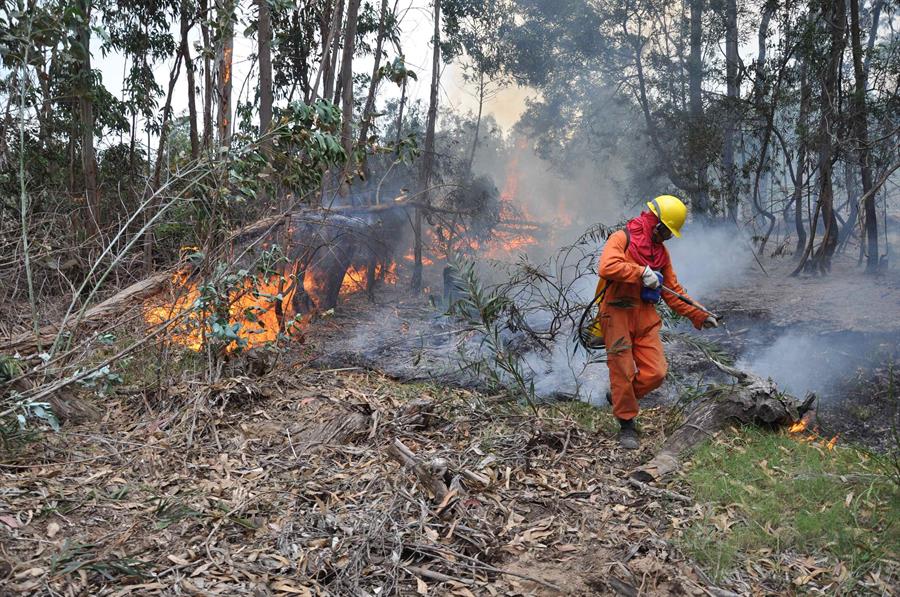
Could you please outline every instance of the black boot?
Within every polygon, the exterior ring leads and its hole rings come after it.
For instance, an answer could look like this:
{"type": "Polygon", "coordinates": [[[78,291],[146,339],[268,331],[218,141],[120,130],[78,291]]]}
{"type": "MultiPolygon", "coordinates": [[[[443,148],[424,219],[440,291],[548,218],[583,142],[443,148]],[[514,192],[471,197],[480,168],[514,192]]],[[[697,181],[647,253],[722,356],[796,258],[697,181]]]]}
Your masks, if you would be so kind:
{"type": "Polygon", "coordinates": [[[618,436],[619,442],[624,449],[635,450],[640,447],[640,443],[637,429],[635,425],[634,419],[627,420],[619,419],[620,429],[618,436]]]}

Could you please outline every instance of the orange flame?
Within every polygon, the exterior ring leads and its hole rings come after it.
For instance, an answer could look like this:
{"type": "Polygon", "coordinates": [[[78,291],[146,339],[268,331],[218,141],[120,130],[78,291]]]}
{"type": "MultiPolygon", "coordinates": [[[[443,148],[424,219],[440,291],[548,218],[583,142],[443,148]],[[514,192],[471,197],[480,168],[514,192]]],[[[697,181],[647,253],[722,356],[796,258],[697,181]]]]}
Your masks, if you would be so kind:
{"type": "Polygon", "coordinates": [[[839,434],[831,438],[826,445],[826,447],[829,451],[833,450],[837,442],[839,435],[839,434]]]}
{"type": "MultiPolygon", "coordinates": [[[[240,288],[230,293],[228,299],[228,323],[232,325],[239,324],[236,335],[246,342],[245,347],[250,348],[273,342],[277,339],[282,326],[279,320],[279,309],[287,332],[296,332],[302,324],[295,323],[288,326],[296,314],[292,301],[295,290],[290,281],[275,275],[269,278],[261,277],[245,281],[240,288]]],[[[147,306],[144,311],[144,320],[151,326],[161,325],[179,317],[181,321],[172,325],[169,334],[169,341],[195,351],[201,350],[210,331],[209,320],[213,314],[199,307],[201,292],[198,282],[188,282],[188,275],[177,271],[172,278],[172,286],[180,292],[169,304],[147,306]]],[[[345,272],[339,295],[346,296],[360,291],[366,288],[366,269],[362,267],[351,267],[345,272]]],[[[378,264],[375,277],[390,285],[398,283],[397,265],[393,262],[385,266],[378,264]]],[[[305,291],[315,298],[318,293],[312,276],[307,276],[303,282],[305,291]]],[[[226,346],[226,352],[232,352],[238,348],[238,341],[233,341],[226,346]]]]}
{"type": "Polygon", "coordinates": [[[789,429],[789,433],[798,433],[804,431],[807,427],[807,422],[804,420],[800,420],[791,425],[789,429]]]}

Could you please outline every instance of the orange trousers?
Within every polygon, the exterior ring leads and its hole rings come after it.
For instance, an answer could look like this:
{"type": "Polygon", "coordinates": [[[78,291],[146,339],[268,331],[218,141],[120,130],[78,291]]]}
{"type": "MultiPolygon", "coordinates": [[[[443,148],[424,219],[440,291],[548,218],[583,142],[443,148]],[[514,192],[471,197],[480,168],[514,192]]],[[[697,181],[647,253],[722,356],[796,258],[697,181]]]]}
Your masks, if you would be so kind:
{"type": "Polygon", "coordinates": [[[667,365],[659,332],[662,323],[652,306],[642,305],[630,308],[609,307],[600,313],[600,323],[606,343],[613,413],[618,419],[632,420],[639,412],[638,400],[653,390],[661,386],[667,373],[667,365]]]}

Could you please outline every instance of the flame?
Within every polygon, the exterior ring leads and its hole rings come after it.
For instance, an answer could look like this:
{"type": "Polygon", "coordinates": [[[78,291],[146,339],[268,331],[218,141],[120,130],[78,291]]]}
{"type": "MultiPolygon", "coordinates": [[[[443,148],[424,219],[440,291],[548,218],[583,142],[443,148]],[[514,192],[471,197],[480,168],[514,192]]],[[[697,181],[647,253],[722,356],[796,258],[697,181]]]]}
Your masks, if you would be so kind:
{"type": "MultiPolygon", "coordinates": [[[[430,266],[434,264],[434,261],[425,255],[423,253],[422,258],[422,262],[423,266],[430,266]]],[[[411,251],[403,257],[406,261],[413,262],[415,261],[415,256],[413,251],[411,251]]]]}
{"type": "Polygon", "coordinates": [[[789,429],[789,433],[798,433],[804,431],[807,427],[807,422],[804,420],[800,420],[791,425],[789,429]]]}
{"type": "MultiPolygon", "coordinates": [[[[285,321],[294,316],[291,300],[294,291],[284,292],[291,284],[287,281],[281,281],[277,275],[267,279],[246,280],[241,287],[229,294],[228,319],[230,324],[241,324],[236,335],[245,341],[248,348],[275,341],[280,329],[277,306],[280,301],[285,321]],[[279,302],[278,294],[282,295],[279,302]]],[[[170,304],[146,307],[144,315],[145,321],[151,325],[159,325],[183,315],[183,320],[173,326],[170,332],[169,340],[198,352],[203,346],[205,337],[209,332],[207,321],[212,314],[199,307],[201,292],[197,282],[189,283],[187,274],[177,271],[172,278],[172,286],[180,291],[170,304]]],[[[232,342],[225,349],[230,352],[237,348],[237,342],[232,342]]]]}
{"type": "MultiPolygon", "coordinates": [[[[339,295],[344,296],[365,290],[367,270],[365,266],[350,266],[344,276],[339,295]]],[[[396,284],[399,280],[399,276],[397,272],[397,264],[393,261],[385,268],[384,264],[376,264],[375,278],[382,281],[387,284],[392,285],[396,284]]],[[[425,260],[423,257],[423,265],[425,260]]]]}
{"type": "MultiPolygon", "coordinates": [[[[284,323],[287,333],[297,333],[305,323],[296,322],[292,300],[295,290],[290,280],[282,279],[278,275],[267,278],[263,276],[247,280],[228,296],[228,324],[240,324],[236,335],[245,341],[246,349],[276,341],[284,323]]],[[[201,350],[210,331],[209,320],[212,314],[200,307],[201,292],[199,282],[189,282],[187,273],[177,272],[172,276],[172,286],[179,293],[167,304],[151,304],[144,308],[144,321],[151,326],[161,325],[180,317],[180,321],[172,325],[169,334],[169,341],[195,351],[201,350]]],[[[366,286],[366,268],[353,266],[344,275],[339,295],[346,296],[364,290],[366,286]]],[[[376,278],[387,284],[396,284],[399,279],[396,262],[392,262],[386,266],[380,263],[376,268],[376,278]]],[[[320,293],[313,276],[307,275],[303,282],[306,292],[315,298],[320,293]]],[[[235,340],[226,346],[227,353],[237,349],[238,344],[235,340]]]]}
{"type": "Polygon", "coordinates": [[[788,432],[795,436],[795,440],[805,443],[809,443],[818,442],[821,438],[821,445],[828,449],[829,451],[833,450],[839,438],[839,434],[834,436],[826,442],[820,435],[818,426],[814,426],[810,431],[807,417],[794,423],[788,428],[788,432]],[[804,435],[797,435],[802,433],[804,435]]]}

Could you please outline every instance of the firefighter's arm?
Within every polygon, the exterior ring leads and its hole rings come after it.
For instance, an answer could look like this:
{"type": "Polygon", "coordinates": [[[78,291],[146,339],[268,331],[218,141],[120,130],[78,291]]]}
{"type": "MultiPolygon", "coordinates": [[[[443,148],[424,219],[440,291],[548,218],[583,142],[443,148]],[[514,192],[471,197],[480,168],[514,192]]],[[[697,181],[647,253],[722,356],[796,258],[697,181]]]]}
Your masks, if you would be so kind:
{"type": "MultiPolygon", "coordinates": [[[[706,313],[684,302],[674,295],[663,290],[661,294],[667,305],[677,313],[682,316],[690,319],[695,328],[701,329],[703,324],[707,317],[706,313]]],[[[663,280],[663,285],[670,289],[691,299],[679,282],[670,261],[667,265],[662,268],[663,280]]]]}
{"type": "Polygon", "coordinates": [[[608,238],[603,250],[600,261],[599,274],[601,278],[618,282],[633,283],[641,283],[644,267],[627,260],[625,254],[627,237],[624,231],[617,231],[608,238]]]}

